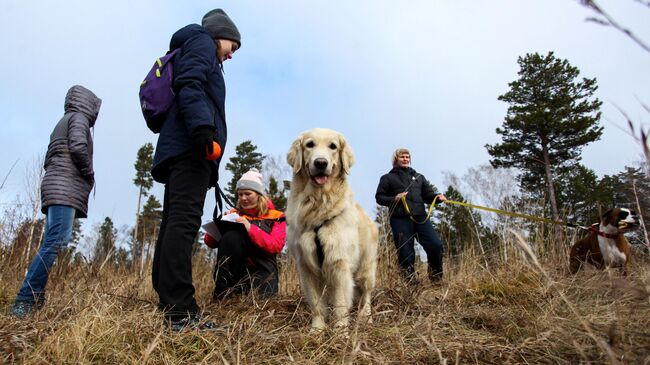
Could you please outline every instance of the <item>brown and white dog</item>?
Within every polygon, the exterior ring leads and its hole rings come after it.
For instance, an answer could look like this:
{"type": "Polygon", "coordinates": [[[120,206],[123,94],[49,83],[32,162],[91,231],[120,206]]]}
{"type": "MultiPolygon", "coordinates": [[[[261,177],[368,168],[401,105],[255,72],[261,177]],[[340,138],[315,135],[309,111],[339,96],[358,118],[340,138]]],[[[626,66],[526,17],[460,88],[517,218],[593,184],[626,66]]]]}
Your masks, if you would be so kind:
{"type": "Polygon", "coordinates": [[[615,267],[619,268],[624,276],[627,276],[627,266],[630,256],[630,247],[624,233],[639,226],[639,220],[635,212],[625,208],[614,208],[604,213],[599,224],[597,223],[591,226],[588,235],[575,243],[571,248],[570,255],[570,270],[574,275],[586,261],[599,269],[603,269],[607,267],[615,267]]]}

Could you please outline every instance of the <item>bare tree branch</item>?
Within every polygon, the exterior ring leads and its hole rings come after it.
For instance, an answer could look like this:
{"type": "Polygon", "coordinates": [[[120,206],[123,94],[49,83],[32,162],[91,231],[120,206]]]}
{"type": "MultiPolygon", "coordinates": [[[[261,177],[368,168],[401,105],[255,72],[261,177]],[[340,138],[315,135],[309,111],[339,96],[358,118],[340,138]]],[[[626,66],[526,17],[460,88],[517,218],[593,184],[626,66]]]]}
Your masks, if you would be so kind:
{"type": "Polygon", "coordinates": [[[2,184],[0,184],[0,191],[3,188],[6,182],[6,181],[10,175],[12,171],[18,162],[19,160],[18,158],[11,167],[5,176],[2,182],[2,184]]]}

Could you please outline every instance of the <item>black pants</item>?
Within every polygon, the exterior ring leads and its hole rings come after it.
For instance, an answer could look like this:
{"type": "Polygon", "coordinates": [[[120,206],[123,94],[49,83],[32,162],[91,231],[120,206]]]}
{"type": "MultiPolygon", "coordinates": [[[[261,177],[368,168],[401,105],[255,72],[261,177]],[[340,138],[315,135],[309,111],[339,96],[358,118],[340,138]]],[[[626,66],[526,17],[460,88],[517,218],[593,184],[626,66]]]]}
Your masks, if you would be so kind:
{"type": "Polygon", "coordinates": [[[224,233],[219,243],[217,254],[217,261],[214,272],[215,286],[213,297],[217,299],[222,299],[232,294],[248,293],[253,288],[259,297],[270,297],[278,294],[278,270],[276,256],[263,251],[252,242],[249,237],[236,230],[232,230],[224,233]]]}
{"type": "MultiPolygon", "coordinates": [[[[442,278],[443,270],[442,252],[443,248],[442,242],[438,236],[430,221],[419,224],[412,221],[407,217],[392,217],[390,221],[395,244],[397,249],[399,263],[403,274],[407,280],[411,280],[415,278],[415,254],[414,241],[416,234],[419,242],[427,255],[429,277],[432,281],[436,281],[442,278]]],[[[414,217],[418,222],[426,219],[424,216],[414,217]]]]}
{"type": "Polygon", "coordinates": [[[195,289],[192,282],[192,246],[197,236],[201,221],[204,203],[211,175],[210,162],[198,158],[191,154],[187,153],[173,159],[169,164],[169,181],[165,186],[162,219],[155,250],[152,272],[152,280],[153,286],[159,296],[159,307],[172,322],[197,313],[201,311],[194,298],[195,289]]]}

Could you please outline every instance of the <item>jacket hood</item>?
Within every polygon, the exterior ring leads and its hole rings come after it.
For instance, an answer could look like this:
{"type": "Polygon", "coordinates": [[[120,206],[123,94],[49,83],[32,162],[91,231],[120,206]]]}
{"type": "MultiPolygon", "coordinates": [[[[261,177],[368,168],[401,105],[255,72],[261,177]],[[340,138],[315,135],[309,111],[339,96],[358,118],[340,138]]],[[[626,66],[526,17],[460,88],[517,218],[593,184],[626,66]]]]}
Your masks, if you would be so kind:
{"type": "Polygon", "coordinates": [[[85,115],[88,119],[91,127],[93,127],[97,118],[102,102],[93,92],[80,85],[74,85],[68,91],[65,100],[64,109],[65,113],[75,112],[79,112],[85,115]]]}
{"type": "Polygon", "coordinates": [[[200,34],[204,34],[211,37],[205,28],[197,24],[191,24],[182,28],[173,34],[170,42],[169,51],[173,50],[182,46],[187,40],[200,34]]]}

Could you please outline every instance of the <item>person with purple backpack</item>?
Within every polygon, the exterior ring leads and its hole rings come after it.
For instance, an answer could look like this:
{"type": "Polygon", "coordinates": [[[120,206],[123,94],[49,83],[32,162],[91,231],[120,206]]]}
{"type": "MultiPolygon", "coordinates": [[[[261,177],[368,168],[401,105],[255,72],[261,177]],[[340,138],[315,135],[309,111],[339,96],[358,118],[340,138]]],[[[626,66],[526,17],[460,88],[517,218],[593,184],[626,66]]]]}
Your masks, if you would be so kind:
{"type": "Polygon", "coordinates": [[[221,155],[215,157],[215,150],[224,150],[227,138],[225,111],[225,84],[223,74],[223,65],[241,45],[241,36],[235,24],[222,9],[214,9],[204,15],[201,25],[191,23],[174,33],[170,42],[169,52],[179,49],[173,57],[173,91],[177,97],[164,117],[156,147],[151,175],[156,181],[165,185],[162,219],[156,244],[152,272],[152,284],[159,297],[159,308],[164,314],[166,322],[174,332],[186,329],[209,329],[217,327],[215,323],[204,319],[194,297],[195,289],[192,282],[192,247],[199,230],[206,194],[209,189],[217,185],[221,155]]]}

